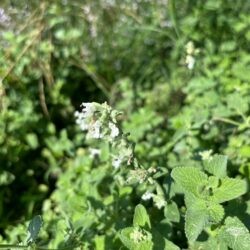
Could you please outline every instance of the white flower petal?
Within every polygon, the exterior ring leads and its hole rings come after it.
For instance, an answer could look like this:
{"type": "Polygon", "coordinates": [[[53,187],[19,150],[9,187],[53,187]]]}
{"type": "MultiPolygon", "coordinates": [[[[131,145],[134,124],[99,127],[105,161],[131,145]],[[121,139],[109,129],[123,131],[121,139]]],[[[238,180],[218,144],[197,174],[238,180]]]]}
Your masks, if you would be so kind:
{"type": "Polygon", "coordinates": [[[152,193],[147,191],[147,192],[142,195],[142,199],[145,200],[149,200],[155,195],[152,193]]]}
{"type": "Polygon", "coordinates": [[[90,155],[92,158],[96,158],[95,157],[100,155],[101,154],[101,150],[99,149],[94,148],[90,148],[89,151],[90,151],[90,155]]]}
{"type": "Polygon", "coordinates": [[[116,169],[118,169],[120,166],[122,162],[122,159],[120,158],[115,158],[112,162],[113,167],[116,169]]]}
{"type": "Polygon", "coordinates": [[[101,122],[97,120],[97,121],[90,125],[89,124],[88,131],[88,135],[86,135],[90,138],[93,138],[98,139],[103,137],[103,135],[101,133],[101,122]]]}
{"type": "Polygon", "coordinates": [[[110,137],[111,136],[113,138],[117,137],[119,134],[119,129],[118,128],[114,123],[110,122],[109,123],[109,127],[111,131],[110,137]]]}
{"type": "Polygon", "coordinates": [[[96,109],[93,103],[82,103],[81,106],[83,107],[82,112],[84,118],[91,117],[94,113],[96,110],[96,109]]]}

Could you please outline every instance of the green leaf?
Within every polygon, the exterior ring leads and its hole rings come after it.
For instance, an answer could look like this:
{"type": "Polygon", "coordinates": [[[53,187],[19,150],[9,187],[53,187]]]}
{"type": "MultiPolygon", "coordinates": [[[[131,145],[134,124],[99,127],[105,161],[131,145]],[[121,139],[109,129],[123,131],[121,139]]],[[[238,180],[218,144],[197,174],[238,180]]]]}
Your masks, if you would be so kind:
{"type": "Polygon", "coordinates": [[[165,249],[168,250],[179,250],[180,248],[172,242],[164,238],[165,245],[165,249]]]}
{"type": "Polygon", "coordinates": [[[124,245],[125,246],[129,249],[133,249],[134,246],[135,248],[135,243],[131,240],[130,235],[133,232],[134,228],[132,227],[128,227],[124,229],[119,232],[119,237],[122,242],[124,245]]]}
{"type": "Polygon", "coordinates": [[[190,192],[197,196],[201,195],[200,194],[200,190],[201,190],[203,186],[205,186],[208,177],[207,176],[207,175],[197,168],[193,167],[178,167],[174,169],[173,168],[171,175],[175,182],[182,187],[184,192],[190,192]]]}
{"type": "Polygon", "coordinates": [[[8,185],[14,181],[15,180],[15,176],[11,173],[7,171],[1,171],[0,174],[0,186],[7,185],[8,185]]]}
{"type": "Polygon", "coordinates": [[[204,166],[204,169],[211,174],[216,176],[220,178],[225,177],[227,173],[226,174],[227,168],[227,157],[223,155],[216,155],[209,159],[208,159],[203,162],[204,166]]]}
{"type": "Polygon", "coordinates": [[[246,193],[247,189],[247,185],[245,181],[244,180],[229,178],[227,177],[220,180],[221,183],[220,183],[219,187],[218,187],[213,190],[213,194],[210,198],[210,200],[216,203],[222,203],[236,198],[246,193]]]}
{"type": "MultiPolygon", "coordinates": [[[[227,98],[227,104],[228,108],[234,110],[240,115],[241,115],[247,112],[248,110],[248,97],[245,97],[238,93],[236,93],[229,95],[227,98]]],[[[242,66],[238,72],[237,74],[238,77],[243,79],[245,78],[246,80],[246,73],[249,72],[249,67],[244,67],[242,64],[242,66]],[[242,74],[238,74],[241,71],[242,74]]]]}
{"type": "Polygon", "coordinates": [[[26,140],[29,145],[32,149],[36,149],[39,145],[39,143],[37,135],[34,133],[30,133],[26,135],[26,140]]]}
{"type": "Polygon", "coordinates": [[[215,223],[215,224],[220,222],[223,218],[225,214],[224,209],[222,206],[223,205],[217,204],[212,204],[209,206],[208,207],[209,220],[211,223],[215,223]]]}
{"type": "Polygon", "coordinates": [[[225,225],[220,233],[220,237],[228,246],[229,247],[234,250],[248,250],[250,247],[250,234],[248,230],[240,220],[236,217],[227,217],[225,221],[225,225]]]}
{"type": "Polygon", "coordinates": [[[28,234],[29,234],[28,236],[27,243],[30,243],[35,242],[38,236],[40,230],[42,226],[42,217],[39,215],[38,215],[34,217],[30,222],[28,226],[28,234]]]}
{"type": "Polygon", "coordinates": [[[104,250],[105,248],[105,236],[103,235],[99,235],[101,236],[95,236],[94,240],[95,242],[95,249],[98,250],[104,250]]]}
{"type": "Polygon", "coordinates": [[[208,223],[209,215],[207,209],[206,202],[202,200],[198,199],[192,199],[193,202],[191,204],[191,199],[188,200],[189,207],[187,207],[187,211],[185,217],[185,233],[187,238],[190,243],[193,243],[197,238],[208,223]]]}
{"type": "Polygon", "coordinates": [[[167,228],[157,228],[159,229],[153,228],[152,231],[152,235],[154,250],[179,250],[179,247],[177,246],[172,242],[166,239],[163,235],[167,236],[166,229],[167,228]]]}
{"type": "Polygon", "coordinates": [[[178,207],[175,202],[170,202],[172,203],[167,204],[164,209],[164,214],[166,218],[170,221],[175,222],[179,222],[180,220],[180,215],[178,207]]]}
{"type": "Polygon", "coordinates": [[[228,248],[224,241],[221,240],[216,237],[210,237],[205,241],[196,241],[192,246],[190,249],[195,250],[228,250],[228,248]]]}
{"type": "Polygon", "coordinates": [[[133,225],[136,226],[143,226],[141,227],[149,226],[147,227],[151,228],[150,220],[146,210],[144,206],[140,204],[136,206],[135,209],[133,221],[133,225]]]}

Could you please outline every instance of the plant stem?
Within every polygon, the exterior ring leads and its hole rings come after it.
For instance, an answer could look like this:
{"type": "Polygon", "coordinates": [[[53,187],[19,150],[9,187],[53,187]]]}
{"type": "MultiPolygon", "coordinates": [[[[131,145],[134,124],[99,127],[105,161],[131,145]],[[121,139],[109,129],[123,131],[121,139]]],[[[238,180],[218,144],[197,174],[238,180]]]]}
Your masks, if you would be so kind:
{"type": "Polygon", "coordinates": [[[215,121],[219,121],[231,124],[236,126],[240,126],[242,124],[240,123],[239,123],[230,119],[225,118],[221,117],[215,117],[211,120],[215,121]]]}

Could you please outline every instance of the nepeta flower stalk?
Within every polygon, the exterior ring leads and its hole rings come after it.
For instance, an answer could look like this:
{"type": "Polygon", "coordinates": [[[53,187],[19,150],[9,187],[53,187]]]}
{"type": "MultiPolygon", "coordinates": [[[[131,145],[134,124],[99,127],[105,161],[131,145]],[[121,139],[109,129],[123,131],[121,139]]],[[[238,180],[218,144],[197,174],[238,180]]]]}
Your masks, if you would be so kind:
{"type": "Polygon", "coordinates": [[[86,139],[102,139],[108,141],[111,145],[113,153],[112,154],[112,164],[114,168],[118,169],[121,165],[125,163],[128,165],[130,165],[133,154],[133,148],[128,141],[126,137],[120,130],[117,124],[117,117],[119,114],[116,110],[112,110],[110,106],[105,103],[104,104],[94,103],[82,103],[82,108],[81,112],[77,111],[75,112],[76,122],[82,130],[87,132],[86,139]]]}
{"type": "MultiPolygon", "coordinates": [[[[76,122],[82,130],[87,132],[86,137],[88,139],[100,139],[106,141],[110,144],[110,150],[111,164],[115,169],[119,169],[122,165],[132,165],[133,169],[129,170],[126,182],[128,184],[137,183],[141,184],[148,183],[152,185],[156,183],[152,175],[156,172],[156,168],[143,169],[138,163],[136,158],[134,158],[134,145],[130,143],[127,137],[118,126],[117,117],[120,113],[114,110],[106,103],[101,104],[97,103],[82,103],[82,108],[81,112],[77,111],[75,112],[76,122]]],[[[159,210],[167,204],[163,196],[164,195],[155,194],[148,191],[142,195],[142,200],[148,200],[152,198],[155,205],[159,210]]],[[[89,150],[92,158],[99,156],[101,151],[98,149],[94,148],[89,150]]]]}

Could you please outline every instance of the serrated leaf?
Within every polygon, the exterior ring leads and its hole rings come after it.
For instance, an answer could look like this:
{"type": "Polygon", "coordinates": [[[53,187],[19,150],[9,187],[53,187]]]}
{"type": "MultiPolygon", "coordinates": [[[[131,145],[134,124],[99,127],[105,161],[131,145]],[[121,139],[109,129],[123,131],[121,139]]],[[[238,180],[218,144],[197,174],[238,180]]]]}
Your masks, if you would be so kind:
{"type": "Polygon", "coordinates": [[[146,210],[144,206],[140,204],[136,206],[135,209],[133,220],[133,225],[136,226],[142,226],[140,227],[149,226],[147,227],[151,228],[150,220],[146,210]]]}
{"type": "Polygon", "coordinates": [[[220,222],[223,218],[225,214],[224,209],[222,206],[223,205],[217,204],[212,204],[209,206],[208,207],[209,220],[211,223],[215,223],[215,224],[220,222]]]}
{"type": "MultiPolygon", "coordinates": [[[[240,116],[241,115],[248,111],[248,97],[243,96],[239,93],[235,93],[230,95],[227,97],[227,104],[228,108],[233,110],[237,112],[240,116]]],[[[244,74],[250,69],[243,66],[237,71],[239,72],[244,69],[243,74],[242,72],[243,79],[246,75],[244,74]]],[[[239,77],[240,79],[240,74],[239,77]]]]}
{"type": "Polygon", "coordinates": [[[28,234],[29,234],[28,236],[27,243],[30,243],[35,242],[38,236],[40,230],[42,226],[42,217],[39,215],[38,215],[34,217],[30,222],[28,226],[28,234]]]}
{"type": "Polygon", "coordinates": [[[184,190],[184,192],[190,192],[197,196],[199,196],[199,190],[206,182],[208,177],[207,176],[207,175],[197,168],[193,167],[178,167],[174,169],[173,168],[171,175],[172,177],[178,185],[180,185],[184,190]]]}
{"type": "Polygon", "coordinates": [[[172,242],[164,238],[165,248],[167,250],[179,250],[180,248],[172,242]]]}
{"type": "Polygon", "coordinates": [[[220,183],[220,179],[218,177],[214,176],[209,176],[208,181],[208,186],[213,189],[218,187],[220,183]]]}
{"type": "Polygon", "coordinates": [[[216,176],[220,178],[225,177],[227,173],[226,174],[227,168],[227,156],[221,155],[215,155],[210,159],[204,160],[203,165],[204,163],[204,169],[211,174],[216,176]]]}
{"type": "Polygon", "coordinates": [[[203,242],[197,241],[195,242],[190,249],[195,250],[228,250],[226,243],[218,239],[218,237],[210,237],[205,241],[201,241],[203,242]]]}
{"type": "Polygon", "coordinates": [[[227,217],[225,221],[225,225],[220,233],[219,237],[232,249],[235,250],[248,250],[250,247],[250,234],[248,230],[240,220],[236,217],[227,217]]]}
{"type": "Polygon", "coordinates": [[[246,193],[247,189],[247,185],[245,181],[244,180],[229,178],[227,177],[220,180],[221,181],[220,186],[214,189],[213,190],[213,194],[210,198],[210,200],[216,203],[222,203],[236,198],[246,193]]]}
{"type": "Polygon", "coordinates": [[[209,217],[205,201],[201,200],[196,200],[192,205],[192,206],[187,208],[187,211],[185,217],[185,233],[187,238],[190,243],[193,243],[197,238],[205,227],[208,222],[209,217]]]}

